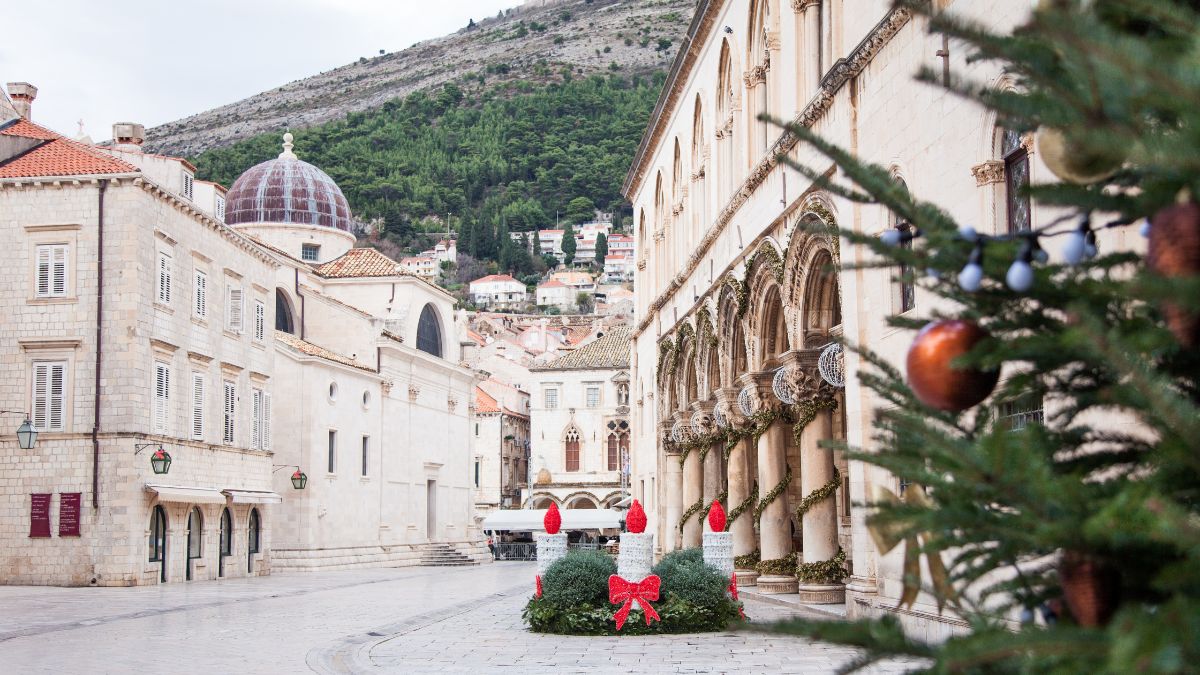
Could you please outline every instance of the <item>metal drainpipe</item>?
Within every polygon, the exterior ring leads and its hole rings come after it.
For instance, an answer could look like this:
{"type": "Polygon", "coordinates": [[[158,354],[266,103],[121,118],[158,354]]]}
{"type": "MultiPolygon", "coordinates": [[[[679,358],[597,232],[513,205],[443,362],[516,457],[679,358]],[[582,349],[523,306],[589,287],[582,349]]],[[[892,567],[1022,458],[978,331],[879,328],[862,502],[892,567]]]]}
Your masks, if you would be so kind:
{"type": "Polygon", "coordinates": [[[93,456],[93,508],[99,510],[99,470],[100,458],[99,437],[101,405],[102,328],[104,281],[104,198],[108,183],[108,179],[101,179],[99,183],[98,200],[97,235],[96,343],[94,388],[94,422],[92,432],[93,456]]]}

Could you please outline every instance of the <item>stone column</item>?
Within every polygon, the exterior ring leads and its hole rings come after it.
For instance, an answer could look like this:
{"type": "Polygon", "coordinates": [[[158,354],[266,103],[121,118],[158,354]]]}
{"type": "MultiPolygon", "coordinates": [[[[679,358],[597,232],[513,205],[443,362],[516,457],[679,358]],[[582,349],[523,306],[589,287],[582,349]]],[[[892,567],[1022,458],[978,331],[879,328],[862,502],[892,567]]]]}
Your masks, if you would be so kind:
{"type": "MultiPolygon", "coordinates": [[[[696,452],[703,450],[704,458],[701,463],[702,479],[702,486],[701,495],[706,509],[719,495],[722,489],[722,478],[721,471],[723,448],[722,443],[713,443],[705,448],[697,448],[696,452]]],[[[709,401],[699,401],[692,403],[691,408],[693,412],[690,421],[693,433],[697,435],[710,435],[715,428],[712,417],[715,402],[709,401]]],[[[704,531],[709,531],[705,525],[704,531]]]]}
{"type": "MultiPolygon", "coordinates": [[[[760,498],[764,496],[783,480],[787,472],[786,452],[787,436],[791,430],[784,421],[776,419],[758,439],[757,449],[760,498]]],[[[786,490],[763,510],[759,522],[761,560],[765,561],[786,558],[792,554],[791,527],[786,490]]],[[[772,372],[748,374],[744,376],[747,387],[756,401],[752,413],[771,408],[779,410],[778,401],[771,392],[772,372]]],[[[794,575],[761,575],[757,582],[759,592],[765,594],[784,594],[796,592],[797,582],[794,575]]]]}
{"type": "Polygon", "coordinates": [[[806,96],[813,96],[820,82],[822,69],[821,56],[822,48],[820,30],[820,2],[811,0],[804,9],[804,33],[801,47],[805,52],[803,57],[804,69],[804,84],[806,88],[806,96]]]}
{"type": "MultiPolygon", "coordinates": [[[[752,470],[751,453],[755,452],[754,442],[749,438],[743,438],[733,447],[727,462],[728,490],[728,513],[732,518],[732,511],[746,500],[750,494],[754,475],[752,470]]],[[[754,528],[752,509],[728,523],[728,529],[733,536],[733,553],[735,557],[749,555],[757,549],[757,540],[754,528]]],[[[737,412],[737,400],[738,388],[722,388],[716,393],[728,424],[740,428],[746,424],[746,420],[737,412]]],[[[758,574],[756,570],[749,568],[736,568],[738,586],[753,586],[757,583],[758,574]]]]}
{"type": "MultiPolygon", "coordinates": [[[[693,449],[686,455],[682,473],[683,484],[682,491],[682,508],[685,512],[702,499],[703,475],[699,449],[693,449]]],[[[700,547],[702,538],[702,520],[696,512],[683,524],[682,537],[684,548],[700,547]]]]}
{"type": "Polygon", "coordinates": [[[664,466],[664,476],[663,487],[665,491],[665,510],[661,540],[661,546],[664,553],[679,549],[679,523],[682,512],[682,471],[680,467],[680,455],[672,450],[668,450],[663,456],[664,466]]]}

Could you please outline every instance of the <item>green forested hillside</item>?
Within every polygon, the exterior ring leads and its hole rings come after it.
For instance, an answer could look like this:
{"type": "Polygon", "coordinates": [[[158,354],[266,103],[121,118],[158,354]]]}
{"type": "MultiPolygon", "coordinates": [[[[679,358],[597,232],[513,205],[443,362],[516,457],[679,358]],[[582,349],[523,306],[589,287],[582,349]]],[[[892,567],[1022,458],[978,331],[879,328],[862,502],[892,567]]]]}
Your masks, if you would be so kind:
{"type": "MultiPolygon", "coordinates": [[[[559,82],[538,86],[524,81],[489,87],[481,74],[431,93],[420,92],[389,102],[373,113],[352,113],[343,120],[295,132],[297,155],[324,170],[341,185],[358,220],[383,220],[386,238],[405,248],[420,249],[429,242],[422,232],[444,231],[447,212],[454,229],[460,232],[460,249],[480,259],[497,261],[500,268],[527,274],[532,269],[528,256],[505,245],[508,231],[527,231],[555,224],[556,212],[580,218],[586,198],[602,209],[621,212],[620,186],[651,113],[664,76],[626,78],[616,74],[575,79],[565,72],[559,82]]],[[[193,160],[201,177],[228,185],[246,168],[279,154],[280,135],[269,134],[201,154],[193,160]]]]}

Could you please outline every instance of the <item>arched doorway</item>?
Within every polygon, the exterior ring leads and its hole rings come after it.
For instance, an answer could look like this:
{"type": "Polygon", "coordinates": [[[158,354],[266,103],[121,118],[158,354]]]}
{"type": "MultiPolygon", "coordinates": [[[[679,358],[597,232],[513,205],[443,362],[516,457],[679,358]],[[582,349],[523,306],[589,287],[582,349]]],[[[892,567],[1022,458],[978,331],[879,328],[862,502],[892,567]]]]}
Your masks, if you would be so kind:
{"type": "Polygon", "coordinates": [[[417,349],[441,358],[443,354],[443,344],[441,323],[436,310],[432,304],[426,304],[421,313],[418,324],[417,337],[417,349]]]}
{"type": "Polygon", "coordinates": [[[253,574],[254,570],[254,555],[260,552],[261,524],[260,516],[257,508],[253,508],[250,513],[248,525],[247,542],[247,570],[248,574],[253,574]]]}
{"type": "Polygon", "coordinates": [[[220,536],[218,556],[218,577],[225,577],[225,557],[232,555],[232,520],[230,512],[228,508],[223,508],[220,523],[220,536]]]}
{"type": "Polygon", "coordinates": [[[294,314],[291,302],[287,296],[286,292],[277,288],[275,292],[276,307],[275,322],[275,329],[284,332],[291,334],[295,334],[295,325],[294,314]]]}
{"type": "Polygon", "coordinates": [[[166,582],[168,558],[167,553],[167,517],[165,511],[161,505],[156,505],[152,512],[149,535],[149,561],[160,563],[160,582],[166,582]]]}
{"type": "Polygon", "coordinates": [[[187,555],[185,577],[188,581],[193,580],[193,561],[202,558],[203,546],[202,536],[203,532],[203,518],[198,507],[194,507],[189,511],[188,524],[187,555]]]}

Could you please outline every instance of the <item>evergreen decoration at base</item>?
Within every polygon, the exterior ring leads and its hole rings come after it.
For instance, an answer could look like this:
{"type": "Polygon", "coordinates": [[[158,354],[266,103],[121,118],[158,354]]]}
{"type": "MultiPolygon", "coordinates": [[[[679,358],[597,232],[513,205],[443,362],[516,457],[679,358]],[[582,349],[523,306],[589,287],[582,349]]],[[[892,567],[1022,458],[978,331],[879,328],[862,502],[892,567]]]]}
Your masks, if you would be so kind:
{"type": "Polygon", "coordinates": [[[642,635],[710,632],[726,630],[741,620],[741,603],[727,596],[729,580],[704,563],[701,548],[670,552],[653,570],[653,578],[659,579],[659,596],[652,606],[659,619],[650,623],[634,601],[619,630],[614,619],[614,605],[609,602],[609,577],[616,572],[616,566],[606,555],[593,551],[573,551],[552,565],[545,578],[543,596],[531,598],[523,611],[523,617],[534,632],[577,635],[642,635]],[[570,589],[554,589],[560,583],[571,585],[570,589]],[[606,570],[612,570],[609,576],[597,577],[606,570]],[[600,562],[600,557],[608,560],[607,564],[600,562]]]}
{"type": "Polygon", "coordinates": [[[756,569],[756,566],[760,560],[760,551],[756,549],[753,553],[735,556],[735,568],[740,569],[756,569]]]}
{"type": "Polygon", "coordinates": [[[817,584],[822,585],[839,584],[847,578],[848,574],[845,565],[847,558],[844,550],[839,546],[838,551],[832,559],[824,561],[818,561],[810,563],[799,562],[796,566],[796,577],[801,584],[817,584]]]}
{"type": "Polygon", "coordinates": [[[755,569],[762,575],[781,576],[792,576],[796,573],[797,565],[797,553],[792,553],[783,558],[766,560],[761,560],[755,565],[755,569]]]}
{"type": "MultiPolygon", "coordinates": [[[[1186,265],[1180,273],[1162,272],[1157,251],[1179,252],[1200,240],[1200,216],[1166,224],[1180,194],[1200,195],[1200,82],[1195,59],[1200,52],[1200,0],[1043,0],[1038,3],[993,3],[1000,14],[965,18],[972,4],[901,0],[892,12],[923,15],[901,29],[916,39],[950,38],[950,67],[971,66],[948,76],[927,64],[917,78],[974,103],[921,99],[969,120],[990,119],[1020,148],[1039,127],[1063,130],[1072,160],[1126,157],[1112,174],[1084,166],[1090,184],[1050,182],[1029,185],[1031,229],[1008,232],[1003,216],[980,223],[956,221],[961,194],[941,206],[898,186],[889,165],[868,163],[798,123],[786,128],[805,147],[778,159],[842,202],[869,204],[863,212],[892,214],[920,236],[899,247],[876,235],[878,222],[840,231],[848,245],[870,249],[842,257],[891,274],[897,267],[930,272],[913,280],[929,300],[887,321],[892,327],[914,331],[935,320],[972,322],[991,336],[947,364],[956,368],[1006,372],[991,397],[996,407],[928,406],[915,395],[901,367],[862,345],[846,345],[859,355],[855,379],[878,398],[868,448],[845,448],[846,458],[869,465],[867,476],[889,473],[908,484],[900,495],[872,494],[867,524],[881,551],[903,545],[903,605],[920,599],[945,607],[963,628],[932,644],[906,635],[896,613],[846,622],[797,620],[776,625],[772,630],[855,647],[862,653],[844,668],[849,671],[896,657],[915,660],[914,668],[935,673],[1180,673],[1196,671],[1200,656],[1200,356],[1178,316],[1200,316],[1200,273],[1186,265]],[[1131,224],[1150,218],[1156,253],[1149,261],[1133,246],[1131,224]],[[807,167],[790,158],[824,155],[807,167]],[[1014,86],[994,86],[1002,72],[1014,86]]],[[[863,138],[857,148],[873,148],[880,138],[863,138]]],[[[993,129],[980,129],[980,142],[991,142],[993,129]]],[[[912,143],[943,142],[925,134],[912,143]]],[[[945,188],[930,188],[929,197],[937,200],[945,188]]],[[[759,564],[776,572],[776,560],[759,564]]]]}

